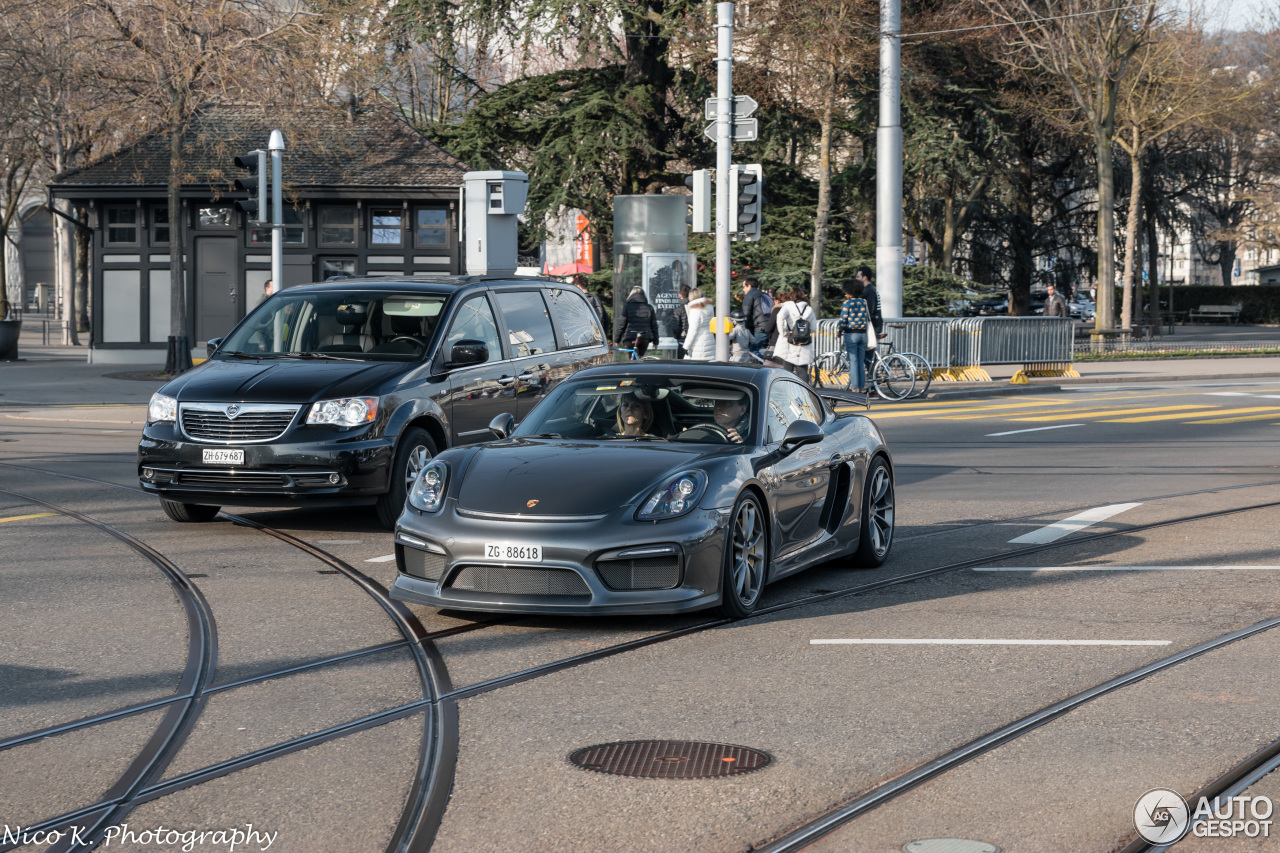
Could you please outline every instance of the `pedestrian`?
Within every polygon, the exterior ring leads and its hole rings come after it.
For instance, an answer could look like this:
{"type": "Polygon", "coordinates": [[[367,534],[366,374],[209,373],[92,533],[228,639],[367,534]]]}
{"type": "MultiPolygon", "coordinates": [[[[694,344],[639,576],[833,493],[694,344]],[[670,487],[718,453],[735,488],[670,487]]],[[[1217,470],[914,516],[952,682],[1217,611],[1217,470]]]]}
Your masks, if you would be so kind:
{"type": "Polygon", "coordinates": [[[764,310],[767,314],[771,312],[775,303],[775,294],[773,288],[766,288],[762,290],[761,299],[764,310]]]}
{"type": "Polygon", "coordinates": [[[751,352],[758,356],[768,337],[764,327],[769,313],[764,307],[762,300],[763,295],[759,288],[758,281],[753,277],[749,277],[743,280],[743,293],[741,306],[745,317],[745,324],[752,337],[751,352]]]}
{"type": "Polygon", "coordinates": [[[609,326],[606,312],[602,302],[599,297],[589,291],[588,286],[588,280],[585,275],[579,274],[573,277],[573,283],[585,296],[590,306],[600,320],[602,330],[608,330],[609,326]]]}
{"type": "Polygon", "coordinates": [[[650,346],[658,340],[657,314],[646,298],[643,287],[637,286],[632,289],[615,323],[614,336],[619,346],[625,347],[634,346],[637,358],[642,358],[650,346]]]}
{"type": "Polygon", "coordinates": [[[786,298],[791,290],[782,290],[774,296],[774,300],[765,323],[766,341],[761,354],[771,354],[776,347],[778,338],[777,319],[783,306],[786,302],[786,298]]]}
{"type": "MultiPolygon", "coordinates": [[[[873,281],[873,273],[870,267],[864,265],[859,267],[856,277],[863,285],[863,292],[861,296],[867,304],[868,315],[875,334],[879,337],[883,337],[883,320],[878,292],[873,281]]],[[[864,369],[866,374],[870,375],[873,368],[874,354],[872,349],[866,349],[864,360],[864,369]]]]}
{"type": "Polygon", "coordinates": [[[747,363],[753,361],[750,353],[751,335],[747,332],[744,322],[744,316],[742,310],[735,310],[730,313],[730,318],[733,323],[733,327],[729,334],[730,346],[730,362],[747,363]]]}
{"type": "Polygon", "coordinates": [[[870,317],[867,303],[863,297],[864,286],[861,280],[855,279],[842,282],[842,289],[845,296],[836,330],[844,336],[844,343],[849,362],[849,390],[856,393],[866,393],[866,379],[867,373],[865,363],[867,336],[867,327],[870,317]]]}
{"type": "Polygon", "coordinates": [[[686,352],[683,343],[689,332],[689,321],[686,307],[689,300],[689,295],[692,288],[686,284],[681,284],[679,291],[680,303],[675,307],[673,333],[677,343],[676,359],[684,359],[686,352]]]}
{"type": "Polygon", "coordinates": [[[275,290],[273,280],[269,279],[264,283],[262,293],[255,302],[253,307],[270,298],[274,294],[275,290]]]}
{"type": "Polygon", "coordinates": [[[1061,295],[1056,293],[1055,286],[1051,284],[1047,286],[1047,295],[1043,311],[1043,316],[1050,317],[1059,317],[1070,318],[1070,313],[1067,304],[1061,295]]]}
{"type": "Polygon", "coordinates": [[[710,301],[699,287],[690,290],[687,311],[688,332],[683,343],[687,358],[692,360],[711,361],[715,356],[715,340],[710,327],[711,322],[714,317],[714,309],[710,301]]]}
{"type": "Polygon", "coordinates": [[[777,319],[778,338],[773,354],[774,360],[779,361],[801,378],[807,378],[810,365],[813,361],[813,334],[816,329],[816,316],[800,291],[793,289],[785,294],[785,299],[777,319]]]}

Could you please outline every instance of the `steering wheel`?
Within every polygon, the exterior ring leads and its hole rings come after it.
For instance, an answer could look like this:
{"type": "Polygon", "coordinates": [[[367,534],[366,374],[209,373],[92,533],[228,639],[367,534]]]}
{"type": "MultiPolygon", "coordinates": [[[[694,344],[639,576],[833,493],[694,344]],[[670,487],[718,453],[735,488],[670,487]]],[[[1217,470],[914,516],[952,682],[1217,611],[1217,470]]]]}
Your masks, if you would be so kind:
{"type": "Polygon", "coordinates": [[[397,336],[387,342],[388,345],[403,341],[412,344],[420,353],[425,347],[425,343],[415,337],[409,336],[397,336]]]}
{"type": "Polygon", "coordinates": [[[717,424],[698,424],[678,434],[679,440],[700,441],[707,439],[713,440],[717,443],[727,444],[732,443],[726,430],[717,424]]]}

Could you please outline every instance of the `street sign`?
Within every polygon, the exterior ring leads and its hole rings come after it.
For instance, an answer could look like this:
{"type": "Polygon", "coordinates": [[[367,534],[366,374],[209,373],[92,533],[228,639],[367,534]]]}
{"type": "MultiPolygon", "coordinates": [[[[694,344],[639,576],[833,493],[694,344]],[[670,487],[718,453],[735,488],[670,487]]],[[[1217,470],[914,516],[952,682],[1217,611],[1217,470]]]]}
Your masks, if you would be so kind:
{"type": "MultiPolygon", "coordinates": [[[[744,119],[752,115],[758,107],[758,103],[748,95],[736,95],[732,97],[731,114],[737,119],[744,119]]],[[[719,98],[708,98],[705,102],[705,118],[710,121],[718,118],[719,98]]]]}
{"type": "MultiPolygon", "coordinates": [[[[758,120],[753,118],[735,118],[732,123],[730,136],[732,142],[742,142],[755,141],[758,137],[758,120]]],[[[713,142],[718,141],[716,132],[718,121],[712,121],[704,130],[704,135],[713,142]]]]}
{"type": "Polygon", "coordinates": [[[915,256],[911,254],[907,254],[904,259],[904,266],[912,266],[916,265],[916,260],[915,256]]]}

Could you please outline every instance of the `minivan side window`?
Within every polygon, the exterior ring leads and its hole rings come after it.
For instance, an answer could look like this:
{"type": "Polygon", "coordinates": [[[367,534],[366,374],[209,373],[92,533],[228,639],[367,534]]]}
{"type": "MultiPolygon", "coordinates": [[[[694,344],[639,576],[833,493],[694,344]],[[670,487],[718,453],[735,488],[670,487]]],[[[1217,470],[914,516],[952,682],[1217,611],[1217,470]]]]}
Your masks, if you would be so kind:
{"type": "Polygon", "coordinates": [[[508,339],[516,358],[552,352],[556,349],[556,341],[549,314],[540,292],[532,289],[531,291],[501,291],[496,294],[499,306],[506,322],[508,339]]]}
{"type": "Polygon", "coordinates": [[[461,305],[454,317],[446,342],[445,355],[446,359],[455,342],[465,339],[484,341],[489,349],[489,361],[501,360],[502,356],[501,342],[497,325],[492,311],[484,295],[478,295],[469,299],[461,305]]]}
{"type": "Polygon", "coordinates": [[[577,293],[566,289],[551,288],[545,291],[553,314],[561,331],[561,348],[568,348],[603,343],[604,339],[597,317],[583,297],[577,293]]]}

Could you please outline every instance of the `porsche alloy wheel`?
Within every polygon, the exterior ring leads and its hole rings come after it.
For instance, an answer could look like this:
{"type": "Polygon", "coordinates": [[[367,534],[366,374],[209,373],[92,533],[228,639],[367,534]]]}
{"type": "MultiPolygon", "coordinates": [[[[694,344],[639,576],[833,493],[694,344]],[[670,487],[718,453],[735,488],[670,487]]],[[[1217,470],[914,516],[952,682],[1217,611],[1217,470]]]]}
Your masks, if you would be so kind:
{"type": "Polygon", "coordinates": [[[882,565],[888,556],[893,541],[895,511],[893,478],[884,458],[876,457],[869,466],[865,483],[859,548],[855,554],[855,561],[859,566],[873,568],[882,565]]]}
{"type": "Polygon", "coordinates": [[[767,540],[764,515],[756,498],[748,493],[738,499],[734,508],[729,529],[722,576],[722,613],[731,618],[742,618],[751,614],[759,603],[767,574],[767,540]]]}

